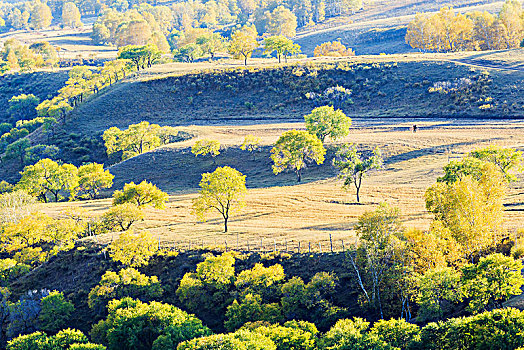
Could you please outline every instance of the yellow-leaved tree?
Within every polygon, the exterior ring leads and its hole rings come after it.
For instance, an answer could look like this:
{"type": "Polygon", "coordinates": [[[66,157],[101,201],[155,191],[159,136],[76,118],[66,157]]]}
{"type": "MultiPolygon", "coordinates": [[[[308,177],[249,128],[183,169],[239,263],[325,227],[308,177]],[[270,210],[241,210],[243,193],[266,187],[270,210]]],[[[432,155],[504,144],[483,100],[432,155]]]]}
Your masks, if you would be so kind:
{"type": "Polygon", "coordinates": [[[212,173],[204,173],[200,182],[200,196],[193,201],[193,212],[200,220],[205,221],[206,215],[209,210],[217,210],[222,216],[224,220],[224,232],[228,232],[228,221],[232,212],[239,210],[245,205],[244,196],[247,191],[245,176],[237,170],[227,166],[218,168],[212,173]]]}

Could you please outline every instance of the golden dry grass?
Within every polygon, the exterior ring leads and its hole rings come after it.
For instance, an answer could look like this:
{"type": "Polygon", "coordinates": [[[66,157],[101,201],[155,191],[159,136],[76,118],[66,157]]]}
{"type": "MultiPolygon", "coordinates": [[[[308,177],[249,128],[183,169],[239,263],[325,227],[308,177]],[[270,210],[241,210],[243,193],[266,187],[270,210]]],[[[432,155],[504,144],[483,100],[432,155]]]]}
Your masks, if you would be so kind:
{"type": "MultiPolygon", "coordinates": [[[[465,120],[416,123],[420,129],[416,134],[409,132],[410,122],[405,120],[381,121],[362,120],[357,122],[348,140],[366,148],[380,146],[387,157],[385,170],[374,173],[365,181],[362,190],[362,204],[355,204],[354,190],[342,191],[340,181],[333,178],[292,186],[249,189],[246,208],[231,218],[229,234],[222,233],[222,223],[218,215],[212,214],[206,223],[199,223],[191,214],[191,200],[197,196],[193,191],[171,196],[165,210],[147,209],[146,220],[135,225],[136,230],[148,230],[166,244],[176,244],[183,247],[199,245],[227,244],[235,247],[238,239],[240,245],[246,248],[249,241],[250,248],[259,247],[261,239],[265,249],[271,249],[276,242],[279,249],[283,249],[287,240],[288,249],[296,249],[299,240],[304,251],[310,241],[314,250],[318,251],[320,241],[324,251],[328,248],[330,233],[336,250],[341,248],[343,239],[346,245],[353,240],[354,234],[352,227],[363,212],[371,210],[384,201],[401,208],[404,225],[427,229],[432,216],[426,212],[423,198],[425,189],[432,184],[441,173],[442,166],[450,159],[458,158],[472,149],[492,144],[524,149],[524,123],[519,121],[477,121],[465,120]]],[[[200,137],[213,137],[231,145],[240,144],[245,134],[253,133],[262,137],[263,143],[270,144],[285,130],[303,126],[303,124],[285,124],[227,127],[193,127],[200,137]]],[[[512,183],[507,199],[506,226],[512,232],[521,225],[524,200],[523,181],[512,183]]],[[[55,215],[68,206],[88,210],[91,215],[99,215],[110,206],[110,199],[96,201],[50,204],[43,207],[46,212],[55,215]]],[[[113,234],[108,234],[99,239],[106,242],[112,239],[113,234]]]]}

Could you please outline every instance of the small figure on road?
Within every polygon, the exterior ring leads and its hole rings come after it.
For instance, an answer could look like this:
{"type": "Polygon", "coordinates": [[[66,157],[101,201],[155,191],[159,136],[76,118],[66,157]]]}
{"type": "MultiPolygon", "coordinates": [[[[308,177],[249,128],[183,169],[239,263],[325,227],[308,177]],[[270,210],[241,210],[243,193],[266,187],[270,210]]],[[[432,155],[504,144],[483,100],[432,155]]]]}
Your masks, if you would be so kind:
{"type": "Polygon", "coordinates": [[[416,133],[418,128],[416,124],[414,124],[411,128],[412,132],[415,133],[416,133]]]}

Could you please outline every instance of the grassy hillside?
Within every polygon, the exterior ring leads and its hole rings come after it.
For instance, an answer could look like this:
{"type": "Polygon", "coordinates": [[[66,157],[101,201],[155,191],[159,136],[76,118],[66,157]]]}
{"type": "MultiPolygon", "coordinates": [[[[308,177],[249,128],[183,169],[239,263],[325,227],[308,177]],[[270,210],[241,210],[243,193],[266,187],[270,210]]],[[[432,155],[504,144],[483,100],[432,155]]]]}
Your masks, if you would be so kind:
{"type": "Polygon", "coordinates": [[[262,123],[300,120],[315,104],[304,95],[309,92],[319,93],[330,87],[341,86],[351,90],[353,103],[342,108],[351,117],[480,117],[511,118],[524,116],[524,96],[515,92],[514,86],[521,86],[524,72],[511,74],[505,71],[495,70],[490,71],[489,78],[464,90],[448,93],[431,93],[427,90],[436,83],[443,82],[453,83],[462,78],[477,80],[483,69],[447,61],[418,60],[416,56],[411,60],[388,57],[359,60],[323,62],[319,63],[303,62],[275,67],[223,69],[171,75],[167,65],[165,74],[158,74],[152,78],[135,79],[118,85],[84,104],[72,113],[72,121],[65,127],[68,132],[80,132],[92,135],[102,132],[112,126],[124,127],[145,120],[163,125],[219,124],[262,123]],[[490,97],[492,108],[488,110],[478,109],[490,97]]]}
{"type": "Polygon", "coordinates": [[[14,74],[7,74],[2,76],[0,80],[0,122],[5,121],[9,116],[7,111],[9,99],[14,96],[25,93],[26,94],[33,94],[43,100],[44,100],[57,94],[58,89],[60,89],[68,78],[68,72],[64,70],[52,72],[43,71],[30,73],[14,74]]]}
{"type": "MultiPolygon", "coordinates": [[[[106,270],[118,271],[119,266],[109,259],[105,259],[99,248],[87,245],[62,254],[13,283],[10,289],[14,295],[19,295],[29,290],[45,288],[62,291],[75,305],[75,314],[69,325],[72,328],[79,329],[87,333],[91,330],[89,325],[97,321],[95,314],[87,305],[88,293],[99,281],[106,270]]],[[[335,272],[340,279],[337,290],[335,303],[339,305],[347,305],[352,314],[359,314],[360,310],[357,303],[358,288],[352,274],[348,272],[348,264],[345,260],[343,254],[299,254],[292,256],[277,257],[254,254],[238,260],[235,268],[237,272],[252,268],[256,262],[261,262],[267,265],[282,264],[287,275],[302,277],[307,283],[315,273],[323,271],[335,272]]],[[[185,273],[194,271],[197,263],[203,261],[209,249],[183,252],[177,257],[159,257],[153,260],[146,268],[142,269],[145,274],[158,276],[164,290],[162,301],[186,309],[185,305],[181,303],[175,293],[181,279],[185,273]]],[[[223,331],[222,320],[207,317],[199,315],[207,325],[217,331],[223,331]]]]}

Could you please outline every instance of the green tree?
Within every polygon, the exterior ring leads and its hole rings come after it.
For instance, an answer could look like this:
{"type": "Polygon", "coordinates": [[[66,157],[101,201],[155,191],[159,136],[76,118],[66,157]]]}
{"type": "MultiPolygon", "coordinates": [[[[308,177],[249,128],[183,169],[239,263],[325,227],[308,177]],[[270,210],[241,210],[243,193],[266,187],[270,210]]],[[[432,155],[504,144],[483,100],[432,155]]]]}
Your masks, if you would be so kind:
{"type": "Polygon", "coordinates": [[[82,26],[81,17],[80,12],[77,6],[72,2],[67,2],[63,4],[62,11],[62,25],[65,27],[76,28],[82,26]]]}
{"type": "Polygon", "coordinates": [[[349,129],[351,125],[351,119],[344,114],[341,110],[336,110],[331,106],[316,107],[310,114],[304,116],[307,131],[315,135],[324,143],[326,137],[330,137],[334,141],[349,134],[349,129]]]}
{"type": "Polygon", "coordinates": [[[129,232],[131,231],[126,231],[118,235],[120,236],[109,245],[109,254],[113,260],[121,263],[127,267],[139,267],[148,264],[149,260],[158,250],[158,241],[153,238],[149,233],[143,231],[139,233],[129,232]]]}
{"type": "Polygon", "coordinates": [[[28,147],[25,151],[24,159],[24,163],[28,165],[34,164],[43,159],[47,158],[55,160],[59,152],[59,147],[52,145],[44,145],[40,144],[34,146],[28,147]]]}
{"type": "Polygon", "coordinates": [[[304,131],[291,130],[283,133],[274,146],[271,151],[271,158],[274,163],[273,168],[273,172],[277,174],[287,169],[294,171],[296,173],[298,182],[301,182],[301,172],[308,162],[315,162],[318,164],[323,164],[326,151],[321,142],[316,136],[304,131]]]}
{"type": "Polygon", "coordinates": [[[275,52],[280,64],[282,56],[285,56],[287,59],[287,55],[300,53],[300,45],[296,44],[291,40],[282,35],[272,36],[264,39],[264,52],[267,54],[271,54],[275,52]]]}
{"type": "Polygon", "coordinates": [[[144,216],[143,211],[136,204],[132,203],[125,203],[123,204],[119,204],[112,207],[102,216],[102,221],[105,228],[110,231],[118,230],[125,231],[129,230],[133,223],[140,220],[143,220],[144,216]]]}
{"type": "Polygon", "coordinates": [[[186,273],[183,277],[176,292],[179,299],[187,308],[190,312],[205,312],[217,317],[219,320],[225,314],[226,308],[233,301],[230,294],[235,280],[235,259],[232,253],[228,252],[218,256],[209,256],[202,262],[197,264],[195,272],[186,273]]]}
{"type": "Polygon", "coordinates": [[[524,283],[524,278],[521,273],[523,266],[521,261],[496,253],[480,259],[478,263],[465,265],[462,270],[463,275],[462,279],[469,302],[468,309],[475,314],[492,308],[501,308],[503,302],[507,300],[512,296],[521,294],[521,287],[524,283]]]}
{"type": "Polygon", "coordinates": [[[372,155],[365,157],[357,150],[356,146],[346,144],[339,148],[333,161],[333,164],[339,169],[339,178],[344,179],[344,187],[346,188],[354,185],[356,189],[356,194],[357,202],[360,203],[360,189],[362,184],[362,180],[372,169],[381,169],[383,165],[383,159],[380,151],[377,147],[373,152],[372,155]]]}
{"type": "Polygon", "coordinates": [[[200,36],[196,38],[196,44],[200,47],[203,52],[209,54],[212,60],[215,57],[216,53],[220,52],[226,49],[226,39],[217,33],[207,33],[200,36]]]}
{"type": "Polygon", "coordinates": [[[9,107],[7,111],[11,117],[12,120],[15,121],[26,119],[34,119],[37,115],[35,109],[40,102],[39,98],[32,94],[27,95],[25,94],[20,94],[9,99],[9,107]]]}
{"type": "Polygon", "coordinates": [[[369,330],[371,335],[376,335],[380,339],[395,348],[402,349],[407,349],[410,342],[418,336],[420,329],[416,324],[409,323],[402,319],[391,319],[389,320],[380,320],[374,323],[373,327],[369,330]]]}
{"type": "Polygon", "coordinates": [[[418,314],[418,320],[424,322],[434,320],[442,320],[446,312],[453,311],[453,305],[461,301],[463,297],[461,288],[460,277],[460,273],[450,267],[441,267],[426,271],[423,275],[416,276],[416,285],[417,289],[416,300],[420,308],[418,314]]]}
{"type": "Polygon", "coordinates": [[[196,59],[203,56],[204,52],[203,52],[201,47],[195,43],[191,43],[186,45],[182,46],[174,52],[174,58],[179,61],[183,62],[192,63],[196,59]]]}
{"type": "Polygon", "coordinates": [[[30,141],[26,138],[22,138],[10,144],[6,148],[4,156],[4,159],[19,159],[19,166],[23,168],[26,152],[31,146],[30,141]]]}
{"type": "Polygon", "coordinates": [[[90,292],[88,298],[88,306],[96,311],[102,311],[110,300],[126,297],[136,298],[144,302],[151,301],[161,297],[163,293],[163,290],[157,276],[147,276],[132,268],[125,268],[116,273],[112,271],[107,271],[102,277],[100,281],[90,292]]]}
{"type": "Polygon", "coordinates": [[[21,174],[21,178],[17,185],[18,188],[25,190],[45,202],[49,200],[48,196],[51,195],[54,201],[58,202],[62,196],[69,198],[74,198],[78,185],[78,169],[72,164],[60,164],[49,159],[42,159],[34,165],[26,166],[21,174]]]}
{"type": "Polygon", "coordinates": [[[62,329],[66,325],[75,309],[73,304],[65,299],[63,293],[56,291],[52,291],[49,295],[41,299],[41,310],[39,315],[39,319],[42,325],[42,330],[52,333],[55,333],[62,329]]]}
{"type": "Polygon", "coordinates": [[[204,139],[198,141],[192,146],[191,151],[197,158],[200,155],[204,156],[209,155],[213,158],[213,164],[217,164],[216,163],[214,158],[220,154],[220,146],[221,146],[219,142],[215,140],[204,139]]]}
{"type": "Polygon", "coordinates": [[[102,189],[110,188],[113,184],[114,175],[110,174],[109,170],[104,170],[103,165],[104,164],[91,163],[80,166],[78,169],[79,185],[79,191],[86,196],[91,199],[95,199],[99,194],[102,189]]]}
{"type": "Polygon", "coordinates": [[[229,48],[229,52],[236,58],[242,57],[244,60],[244,64],[247,65],[247,59],[252,56],[253,51],[257,49],[259,45],[257,41],[258,34],[255,27],[244,26],[240,29],[234,32],[231,38],[229,48]]]}
{"type": "Polygon", "coordinates": [[[117,350],[134,349],[138,350],[161,349],[175,349],[179,343],[189,339],[202,337],[211,334],[210,330],[206,327],[195,317],[171,305],[158,302],[145,303],[129,298],[117,299],[109,302],[107,318],[94,325],[90,335],[96,341],[107,345],[110,350],[117,350]],[[157,347],[161,344],[170,347],[157,347]]]}
{"type": "Polygon", "coordinates": [[[469,156],[478,159],[495,164],[505,176],[508,181],[516,181],[516,176],[510,172],[513,170],[522,171],[522,152],[509,148],[503,148],[493,145],[482,149],[478,149],[470,152],[469,156]]]}
{"type": "Polygon", "coordinates": [[[193,201],[193,212],[199,219],[204,221],[209,210],[214,209],[218,211],[222,216],[224,220],[224,232],[228,232],[228,221],[232,213],[239,210],[245,205],[244,200],[244,196],[247,191],[246,186],[245,176],[235,169],[227,166],[225,167],[219,167],[212,173],[206,173],[202,174],[202,179],[199,185],[201,188],[199,197],[193,201]]]}
{"type": "Polygon", "coordinates": [[[369,323],[360,318],[355,318],[353,319],[344,319],[338,320],[334,326],[332,326],[322,339],[323,348],[331,350],[367,350],[365,349],[382,350],[391,349],[391,347],[376,335],[369,332],[369,323]]]}
{"type": "Polygon", "coordinates": [[[135,65],[138,71],[147,67],[151,67],[153,63],[161,57],[161,53],[155,44],[148,44],[146,45],[132,45],[124,46],[119,49],[117,59],[128,59],[132,61],[135,65]]]}
{"type": "Polygon", "coordinates": [[[124,185],[123,191],[116,190],[113,194],[113,205],[128,203],[133,203],[140,207],[149,205],[159,209],[163,208],[168,199],[168,195],[153,184],[144,180],[139,185],[132,182],[124,185]]]}

